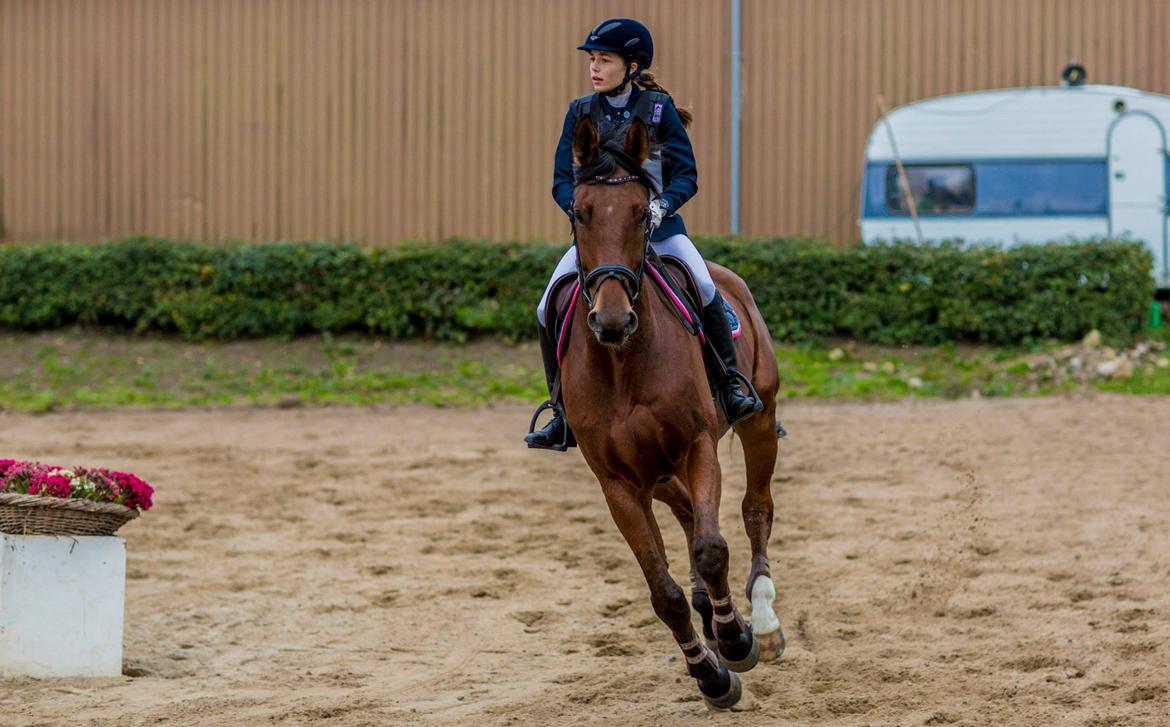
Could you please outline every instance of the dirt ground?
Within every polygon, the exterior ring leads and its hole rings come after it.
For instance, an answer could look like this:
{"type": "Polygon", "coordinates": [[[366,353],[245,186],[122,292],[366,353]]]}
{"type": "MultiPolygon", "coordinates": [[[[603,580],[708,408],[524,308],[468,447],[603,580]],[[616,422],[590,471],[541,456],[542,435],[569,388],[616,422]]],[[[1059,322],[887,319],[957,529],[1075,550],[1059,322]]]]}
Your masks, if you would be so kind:
{"type": "MultiPolygon", "coordinates": [[[[644,583],[580,455],[529,451],[519,441],[530,410],[514,405],[472,410],[407,408],[71,413],[36,416],[0,415],[1,456],[129,468],[157,486],[156,508],[123,529],[129,549],[124,676],[113,680],[0,680],[0,724],[9,725],[96,724],[560,725],[995,724],[1167,724],[1170,715],[1170,399],[1094,397],[1069,399],[788,405],[781,414],[790,432],[773,485],[779,507],[770,550],[789,647],[783,658],[744,675],[746,712],[712,714],[704,706],[665,627],[653,615],[644,583]]],[[[733,592],[741,593],[749,553],[738,513],[744,473],[739,443],[725,438],[720,448],[725,474],[723,528],[732,547],[733,592]]],[[[680,530],[659,507],[675,574],[685,584],[687,564],[680,530]]]]}

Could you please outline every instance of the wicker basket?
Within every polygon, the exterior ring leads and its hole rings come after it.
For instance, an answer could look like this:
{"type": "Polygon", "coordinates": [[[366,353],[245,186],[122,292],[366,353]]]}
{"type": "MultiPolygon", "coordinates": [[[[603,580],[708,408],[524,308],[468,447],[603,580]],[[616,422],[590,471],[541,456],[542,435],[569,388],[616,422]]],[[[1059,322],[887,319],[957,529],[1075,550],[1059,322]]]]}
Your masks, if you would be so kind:
{"type": "Polygon", "coordinates": [[[139,515],[138,510],[113,503],[101,503],[78,499],[67,499],[47,496],[0,493],[0,532],[24,535],[112,535],[118,528],[139,515]]]}

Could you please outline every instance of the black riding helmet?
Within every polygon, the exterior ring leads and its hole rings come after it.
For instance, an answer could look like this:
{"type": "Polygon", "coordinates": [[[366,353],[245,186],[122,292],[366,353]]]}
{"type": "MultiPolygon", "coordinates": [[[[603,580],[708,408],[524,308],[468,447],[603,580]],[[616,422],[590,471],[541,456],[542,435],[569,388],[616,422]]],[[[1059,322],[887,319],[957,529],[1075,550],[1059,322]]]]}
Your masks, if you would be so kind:
{"type": "Polygon", "coordinates": [[[627,66],[625,76],[621,85],[610,94],[615,94],[621,91],[630,80],[637,77],[642,71],[651,68],[654,52],[652,35],[647,27],[639,21],[627,18],[612,18],[603,21],[591,30],[586,40],[577,49],[584,51],[602,51],[616,53],[624,59],[627,66]],[[638,62],[639,68],[631,74],[628,66],[632,62],[638,62]]]}

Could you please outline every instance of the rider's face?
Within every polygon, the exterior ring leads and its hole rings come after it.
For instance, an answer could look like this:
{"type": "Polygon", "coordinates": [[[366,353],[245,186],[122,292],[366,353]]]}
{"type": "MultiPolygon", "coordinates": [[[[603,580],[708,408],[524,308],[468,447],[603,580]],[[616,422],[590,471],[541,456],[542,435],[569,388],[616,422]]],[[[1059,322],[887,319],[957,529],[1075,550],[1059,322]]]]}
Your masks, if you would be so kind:
{"type": "MultiPolygon", "coordinates": [[[[589,56],[590,60],[589,67],[592,85],[595,91],[605,93],[615,90],[621,85],[626,71],[624,60],[617,54],[601,51],[590,51],[589,56]]],[[[631,63],[631,71],[637,68],[637,63],[631,63]]]]}

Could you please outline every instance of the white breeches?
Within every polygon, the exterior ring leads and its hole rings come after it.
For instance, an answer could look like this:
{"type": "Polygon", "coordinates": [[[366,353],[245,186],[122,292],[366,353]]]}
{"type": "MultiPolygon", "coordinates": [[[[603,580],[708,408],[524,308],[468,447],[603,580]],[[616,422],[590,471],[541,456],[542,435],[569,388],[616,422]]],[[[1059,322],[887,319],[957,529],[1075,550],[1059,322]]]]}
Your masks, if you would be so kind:
{"type": "MultiPolygon", "coordinates": [[[[713,280],[703,258],[691,240],[685,235],[679,234],[651,244],[656,253],[662,256],[670,256],[679,259],[689,269],[699,288],[702,306],[706,306],[713,301],[717,291],[713,280]]],[[[555,283],[564,277],[575,273],[577,269],[577,249],[575,245],[570,247],[561,259],[555,269],[537,307],[538,324],[544,325],[544,317],[549,295],[555,283]]]]}

